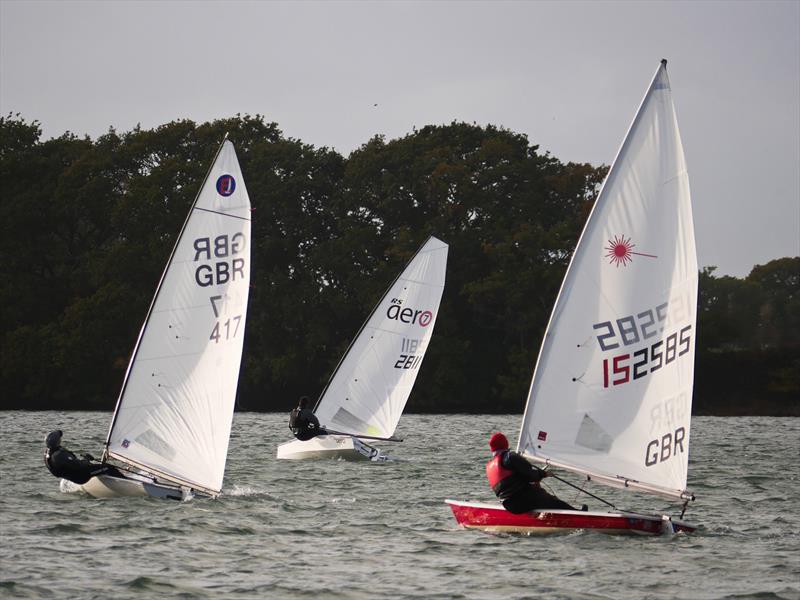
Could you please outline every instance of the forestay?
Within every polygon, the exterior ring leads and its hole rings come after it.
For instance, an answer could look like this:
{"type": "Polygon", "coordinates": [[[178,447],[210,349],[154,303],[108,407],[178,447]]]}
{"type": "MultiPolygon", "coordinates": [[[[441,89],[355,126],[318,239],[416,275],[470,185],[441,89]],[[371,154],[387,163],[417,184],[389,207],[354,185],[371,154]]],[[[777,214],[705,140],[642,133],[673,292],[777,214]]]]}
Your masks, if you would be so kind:
{"type": "Polygon", "coordinates": [[[673,497],[686,496],[689,436],[696,330],[697,266],[688,177],[664,60],[662,61],[607,177],[574,254],[549,323],[532,382],[517,449],[536,461],[547,462],[589,475],[606,484],[628,486],[673,497]]]}
{"type": "Polygon", "coordinates": [[[250,275],[250,202],[233,145],[226,140],[221,147],[182,229],[161,280],[135,348],[108,435],[107,452],[109,456],[143,469],[149,473],[215,495],[221,491],[244,339],[250,275]]]}
{"type": "Polygon", "coordinates": [[[420,249],[379,302],[344,356],[322,395],[314,411],[321,423],[329,429],[359,435],[391,437],[396,428],[417,376],[433,331],[444,286],[448,246],[432,236],[420,249]]]}

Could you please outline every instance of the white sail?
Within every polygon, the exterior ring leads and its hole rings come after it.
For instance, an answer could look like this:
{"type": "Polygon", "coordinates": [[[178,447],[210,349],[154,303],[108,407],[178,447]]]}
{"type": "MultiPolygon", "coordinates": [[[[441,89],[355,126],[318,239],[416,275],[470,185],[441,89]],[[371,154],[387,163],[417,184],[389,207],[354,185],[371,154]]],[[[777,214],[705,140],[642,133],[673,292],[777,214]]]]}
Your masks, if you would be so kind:
{"type": "Polygon", "coordinates": [[[322,425],[332,430],[355,434],[391,438],[396,428],[417,376],[433,331],[444,287],[448,245],[432,236],[420,249],[383,297],[342,359],[314,411],[322,425]]]}
{"type": "Polygon", "coordinates": [[[662,61],[607,177],[572,258],[546,332],[532,382],[517,449],[531,458],[580,472],[609,485],[627,486],[672,497],[687,496],[686,489],[696,330],[697,265],[688,177],[666,69],[666,61],[662,61]]]}
{"type": "Polygon", "coordinates": [[[221,490],[235,400],[244,338],[250,275],[250,202],[233,145],[224,141],[182,229],[163,275],[133,354],[108,435],[107,452],[109,456],[141,468],[147,472],[211,494],[217,494],[221,490]]]}

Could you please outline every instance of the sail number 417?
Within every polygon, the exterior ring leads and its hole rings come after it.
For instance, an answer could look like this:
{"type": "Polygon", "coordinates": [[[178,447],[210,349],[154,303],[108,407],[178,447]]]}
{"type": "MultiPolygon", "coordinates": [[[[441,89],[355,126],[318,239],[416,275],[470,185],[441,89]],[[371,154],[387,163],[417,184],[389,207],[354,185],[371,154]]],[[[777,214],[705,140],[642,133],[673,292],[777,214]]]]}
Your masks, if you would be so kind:
{"type": "Polygon", "coordinates": [[[241,315],[237,315],[223,322],[217,321],[214,326],[209,339],[214,340],[217,344],[221,339],[226,340],[235,337],[238,332],[239,324],[241,320],[241,315]]]}
{"type": "MultiPolygon", "coordinates": [[[[209,339],[217,343],[221,340],[227,340],[236,337],[242,317],[242,315],[236,315],[226,319],[225,321],[216,321],[213,328],[209,339]]],[[[220,309],[224,312],[226,312],[228,296],[211,296],[209,299],[215,317],[220,318],[220,309]]]]}

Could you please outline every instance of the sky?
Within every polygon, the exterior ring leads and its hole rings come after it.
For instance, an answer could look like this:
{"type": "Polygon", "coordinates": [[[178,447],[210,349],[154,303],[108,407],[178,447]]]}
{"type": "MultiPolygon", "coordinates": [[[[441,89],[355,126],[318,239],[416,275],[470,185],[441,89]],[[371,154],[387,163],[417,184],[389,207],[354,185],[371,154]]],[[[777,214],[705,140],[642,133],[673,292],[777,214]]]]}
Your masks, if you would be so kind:
{"type": "Polygon", "coordinates": [[[95,138],[113,128],[122,133],[140,124],[146,130],[183,117],[201,122],[243,114],[260,114],[277,123],[284,135],[318,147],[334,148],[345,156],[377,134],[394,140],[426,125],[459,121],[498,125],[528,136],[529,141],[564,162],[611,163],[661,58],[666,59],[690,176],[699,265],[717,267],[716,275],[746,276],[754,266],[779,257],[800,255],[800,1],[722,1],[404,2],[128,1],[0,0],[0,114],[16,113],[41,124],[44,140],[70,132],[95,138]]]}

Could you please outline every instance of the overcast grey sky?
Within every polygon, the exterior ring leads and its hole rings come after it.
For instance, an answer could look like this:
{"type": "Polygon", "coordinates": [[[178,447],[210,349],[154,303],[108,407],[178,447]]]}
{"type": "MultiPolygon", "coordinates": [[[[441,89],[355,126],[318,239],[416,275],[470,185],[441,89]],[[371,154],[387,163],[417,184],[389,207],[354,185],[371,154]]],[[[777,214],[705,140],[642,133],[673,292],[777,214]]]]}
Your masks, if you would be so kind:
{"type": "Polygon", "coordinates": [[[112,127],[125,132],[139,123],[147,129],[182,117],[201,122],[241,113],[262,114],[290,136],[314,145],[332,147],[346,155],[377,133],[395,139],[423,126],[457,120],[498,125],[523,134],[561,160],[610,164],[660,59],[666,57],[690,174],[700,266],[717,265],[718,273],[745,276],[753,266],[780,257],[800,254],[800,1],[750,2],[274,2],[36,1],[0,0],[0,112],[16,112],[41,123],[45,139],[70,131],[96,137],[112,127]]]}

